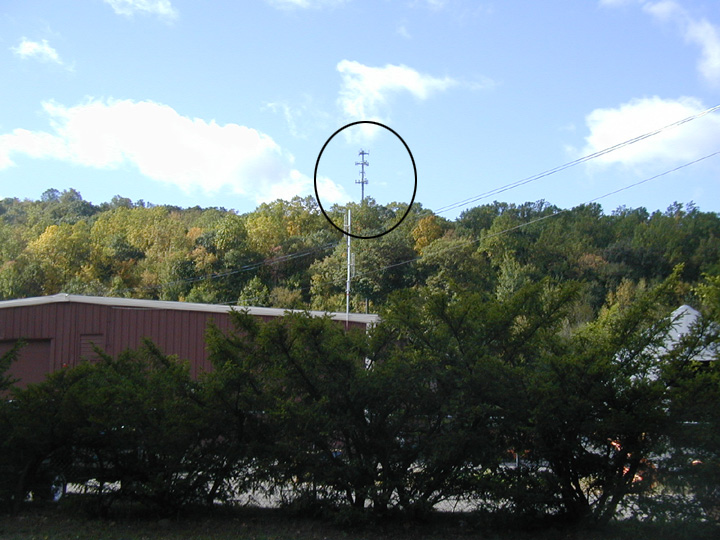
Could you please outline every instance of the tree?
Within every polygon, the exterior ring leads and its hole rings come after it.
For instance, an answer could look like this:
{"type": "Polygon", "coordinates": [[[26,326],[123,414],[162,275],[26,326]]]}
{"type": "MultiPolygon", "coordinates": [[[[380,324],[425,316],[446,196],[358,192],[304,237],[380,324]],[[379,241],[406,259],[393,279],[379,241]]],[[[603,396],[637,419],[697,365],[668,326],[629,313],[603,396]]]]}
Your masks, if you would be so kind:
{"type": "Polygon", "coordinates": [[[529,452],[525,459],[526,467],[517,478],[527,489],[522,501],[530,510],[561,514],[565,520],[604,523],[614,516],[617,509],[628,496],[648,491],[652,484],[650,462],[664,452],[665,437],[671,423],[667,412],[668,386],[657,374],[658,358],[657,352],[666,338],[669,325],[667,304],[678,281],[679,268],[667,281],[650,291],[638,293],[631,301],[611,305],[595,320],[567,336],[559,335],[551,341],[555,344],[525,373],[528,405],[527,421],[518,424],[524,446],[529,452]]]}
{"type": "Polygon", "coordinates": [[[90,255],[90,228],[85,221],[78,221],[72,225],[65,223],[50,226],[35,240],[28,245],[26,251],[31,260],[37,261],[43,271],[44,279],[42,286],[45,294],[53,294],[62,290],[63,285],[76,276],[87,263],[90,255]]]}
{"type": "Polygon", "coordinates": [[[666,490],[655,493],[641,501],[645,510],[655,516],[679,515],[684,518],[720,520],[720,399],[720,364],[717,359],[720,348],[720,276],[708,276],[694,289],[701,315],[665,356],[660,374],[670,389],[669,412],[672,422],[668,431],[669,439],[668,450],[658,464],[658,474],[664,486],[670,486],[670,495],[666,490]]]}
{"type": "Polygon", "coordinates": [[[495,287],[496,275],[486,254],[478,250],[477,242],[456,234],[448,234],[432,243],[424,250],[422,258],[417,261],[419,279],[429,287],[436,290],[453,291],[471,290],[475,291],[490,290],[495,287]]]}
{"type": "Polygon", "coordinates": [[[256,276],[255,276],[244,286],[237,301],[238,305],[245,306],[260,306],[258,307],[268,306],[270,302],[270,295],[268,287],[256,276]]]}
{"type": "Polygon", "coordinates": [[[105,356],[96,364],[92,365],[87,376],[70,389],[61,410],[73,427],[75,468],[78,473],[91,468],[93,475],[101,484],[121,479],[119,492],[105,491],[105,500],[99,500],[101,506],[120,498],[136,501],[164,513],[173,513],[190,504],[210,504],[227,489],[228,472],[232,465],[227,463],[214,414],[201,385],[190,378],[188,363],[164,355],[147,340],[140,349],[123,353],[116,358],[105,356]]]}
{"type": "Polygon", "coordinates": [[[415,244],[414,248],[418,253],[422,253],[424,249],[434,241],[441,237],[444,232],[443,225],[438,217],[434,215],[430,216],[427,216],[419,220],[417,226],[413,229],[412,234],[415,240],[415,244]]]}
{"type": "Polygon", "coordinates": [[[440,430],[434,438],[423,441],[418,484],[422,486],[426,504],[454,495],[496,502],[514,496],[503,473],[508,454],[513,449],[523,448],[521,432],[515,430],[527,413],[528,400],[524,392],[524,373],[534,365],[549,345],[547,341],[557,329],[573,293],[572,288],[551,289],[546,282],[526,286],[501,301],[486,292],[474,291],[461,295],[447,292],[423,291],[419,294],[408,292],[393,296],[391,308],[383,313],[383,321],[395,330],[398,360],[428,374],[427,386],[432,396],[429,402],[440,405],[431,417],[440,430]]]}
{"type": "Polygon", "coordinates": [[[492,477],[519,436],[511,428],[523,417],[528,398],[522,396],[522,369],[540,357],[560,324],[572,291],[553,289],[545,283],[523,287],[502,303],[486,294],[453,295],[426,290],[421,295],[408,290],[396,292],[381,324],[370,333],[346,331],[334,321],[296,313],[265,323],[241,312],[233,315],[235,329],[227,335],[214,328],[208,340],[212,360],[222,383],[237,390],[237,398],[228,400],[233,409],[241,402],[239,417],[246,420],[248,410],[262,411],[260,432],[264,434],[255,462],[264,479],[278,490],[292,490],[295,496],[319,504],[333,504],[362,510],[369,503],[379,514],[394,511],[425,512],[442,499],[470,494],[493,497],[492,477]]]}
{"type": "Polygon", "coordinates": [[[75,369],[59,371],[52,375],[47,382],[31,385],[24,389],[13,388],[11,400],[3,403],[0,409],[0,467],[0,502],[12,511],[18,511],[30,492],[39,500],[50,498],[54,481],[65,472],[59,464],[72,446],[72,427],[63,419],[62,404],[70,388],[87,374],[87,367],[83,366],[75,369]]]}

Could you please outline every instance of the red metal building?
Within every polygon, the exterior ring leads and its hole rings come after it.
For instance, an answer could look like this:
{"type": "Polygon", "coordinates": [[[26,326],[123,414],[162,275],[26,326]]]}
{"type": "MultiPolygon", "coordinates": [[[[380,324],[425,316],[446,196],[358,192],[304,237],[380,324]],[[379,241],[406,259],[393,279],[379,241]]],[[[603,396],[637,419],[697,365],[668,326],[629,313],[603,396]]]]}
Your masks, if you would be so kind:
{"type": "MultiPolygon", "coordinates": [[[[179,302],[84,296],[59,294],[51,296],[0,301],[0,354],[6,353],[20,338],[26,342],[16,362],[11,366],[10,373],[20,380],[20,386],[43,381],[48,373],[94,357],[93,344],[113,356],[129,348],[137,348],[144,338],[150,338],[165,354],[173,354],[191,362],[191,373],[195,376],[211,368],[205,345],[204,334],[210,319],[224,331],[230,327],[229,312],[234,308],[227,306],[179,302]]],[[[350,327],[366,328],[378,321],[378,315],[368,314],[328,313],[332,319],[346,323],[350,327]]],[[[286,310],[273,308],[248,307],[249,313],[266,320],[285,315],[286,310]]],[[[316,316],[324,316],[325,312],[310,312],[316,316]]]]}

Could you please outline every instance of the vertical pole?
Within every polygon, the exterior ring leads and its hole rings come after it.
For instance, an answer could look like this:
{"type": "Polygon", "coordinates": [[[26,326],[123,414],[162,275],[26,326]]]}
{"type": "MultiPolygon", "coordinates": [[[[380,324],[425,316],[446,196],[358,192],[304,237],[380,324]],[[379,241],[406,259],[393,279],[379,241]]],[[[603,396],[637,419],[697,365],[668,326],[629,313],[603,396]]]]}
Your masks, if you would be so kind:
{"type": "MultiPolygon", "coordinates": [[[[347,270],[346,293],[346,330],[349,325],[350,299],[351,275],[351,236],[347,233],[347,270]]],[[[351,211],[348,207],[347,214],[347,225],[346,232],[351,233],[351,211]]]]}
{"type": "Polygon", "coordinates": [[[361,156],[362,160],[363,161],[354,163],[361,166],[361,179],[355,182],[361,184],[361,205],[364,201],[364,187],[368,182],[365,176],[365,169],[364,171],[365,166],[369,166],[369,163],[366,161],[365,156],[369,155],[369,152],[364,151],[362,148],[358,155],[361,156]]]}

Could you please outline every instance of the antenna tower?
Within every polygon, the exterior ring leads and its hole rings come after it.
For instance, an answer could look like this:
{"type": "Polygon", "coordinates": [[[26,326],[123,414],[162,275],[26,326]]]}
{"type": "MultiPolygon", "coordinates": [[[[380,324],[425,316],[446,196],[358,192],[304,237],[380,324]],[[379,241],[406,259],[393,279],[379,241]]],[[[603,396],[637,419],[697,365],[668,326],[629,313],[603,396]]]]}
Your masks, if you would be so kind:
{"type": "Polygon", "coordinates": [[[364,201],[364,185],[368,184],[368,180],[365,176],[365,167],[370,165],[369,164],[364,157],[370,154],[362,149],[361,150],[358,155],[361,156],[361,161],[354,164],[361,166],[361,176],[360,180],[355,181],[356,184],[361,184],[361,205],[364,201]]]}

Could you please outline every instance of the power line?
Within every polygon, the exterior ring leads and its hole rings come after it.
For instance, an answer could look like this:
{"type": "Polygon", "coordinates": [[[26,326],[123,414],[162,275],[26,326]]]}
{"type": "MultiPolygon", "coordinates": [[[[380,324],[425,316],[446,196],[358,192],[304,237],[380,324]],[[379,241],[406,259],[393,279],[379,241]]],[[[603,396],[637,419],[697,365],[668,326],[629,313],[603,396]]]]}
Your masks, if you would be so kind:
{"type": "Polygon", "coordinates": [[[439,214],[471,204],[480,200],[515,188],[538,180],[556,173],[615,151],[649,138],[669,129],[674,128],[702,117],[720,109],[720,105],[716,105],[689,117],[667,125],[658,129],[627,140],[599,151],[582,157],[575,160],[534,175],[525,178],[493,189],[469,198],[439,208],[435,213],[439,214]]]}
{"type": "Polygon", "coordinates": [[[720,154],[720,150],[712,153],[692,161],[676,167],[672,169],[626,186],[592,199],[584,204],[588,204],[610,196],[634,187],[677,171],[700,162],[720,154]]]}
{"type": "MultiPolygon", "coordinates": [[[[570,212],[573,209],[562,209],[557,212],[536,218],[532,220],[486,235],[481,238],[477,238],[460,244],[447,247],[439,252],[444,253],[465,247],[484,240],[497,237],[545,220],[551,218],[570,212]]],[[[650,177],[596,197],[581,204],[582,205],[589,204],[656,179],[667,175],[703,161],[718,155],[720,155],[720,151],[717,151],[650,177]]],[[[419,261],[425,257],[421,254],[420,256],[388,265],[377,269],[356,274],[358,278],[365,276],[379,273],[389,269],[419,261]]],[[[337,279],[324,282],[336,284],[337,279]]]]}
{"type": "MultiPolygon", "coordinates": [[[[695,120],[720,109],[720,105],[716,105],[694,115],[588,155],[529,177],[513,182],[438,209],[434,214],[441,214],[449,211],[538,180],[577,165],[591,160],[649,138],[667,130],[695,120]]],[[[250,264],[234,270],[194,278],[190,278],[152,285],[122,289],[116,292],[121,293],[143,290],[155,290],[174,285],[185,283],[191,283],[224,277],[258,269],[264,266],[277,264],[336,247],[339,242],[333,242],[307,251],[290,254],[250,264]]],[[[654,176],[602,195],[583,204],[588,204],[676,171],[717,155],[720,151],[715,152],[654,176]]],[[[563,213],[570,210],[566,209],[493,234],[492,236],[500,235],[563,213]]],[[[358,274],[358,277],[383,271],[387,269],[420,260],[422,256],[413,259],[397,263],[371,271],[358,274]]],[[[363,161],[355,164],[363,166],[364,174],[365,156],[369,154],[362,149],[359,154],[363,161]]],[[[367,182],[363,173],[359,182],[364,192],[364,186],[367,182]]],[[[456,249],[462,246],[455,246],[447,249],[456,249]]],[[[299,290],[304,290],[310,287],[304,287],[299,290]]]]}
{"type": "MultiPolygon", "coordinates": [[[[487,234],[483,237],[470,240],[447,247],[436,253],[446,253],[478,243],[483,240],[494,238],[564,214],[572,211],[572,209],[562,209],[554,213],[545,215],[513,226],[502,230],[487,234]]],[[[592,203],[678,171],[713,157],[720,155],[720,150],[639,181],[596,197],[580,204],[583,205],[592,203]]],[[[357,273],[354,277],[359,278],[380,273],[390,269],[420,261],[425,255],[420,255],[414,258],[390,264],[373,270],[357,273]]],[[[344,278],[340,276],[315,284],[321,284],[340,285],[344,278]]],[[[311,289],[313,285],[309,285],[295,290],[304,291],[311,289]]],[[[337,246],[339,243],[328,244],[324,249],[337,246]]],[[[264,261],[251,266],[261,266],[267,261],[264,261]]],[[[237,271],[246,271],[244,268],[237,271]]],[[[226,304],[235,302],[222,302],[226,304]]],[[[268,263],[273,263],[271,259],[268,263]]],[[[197,278],[201,280],[206,278],[197,278]]]]}
{"type": "Polygon", "coordinates": [[[218,273],[166,282],[155,285],[150,285],[126,288],[116,291],[118,293],[132,292],[146,290],[156,290],[175,285],[188,283],[192,283],[225,277],[258,269],[267,266],[275,265],[299,258],[306,257],[315,253],[333,248],[338,245],[338,242],[331,242],[312,249],[263,260],[256,263],[248,264],[236,269],[218,273]]]}

